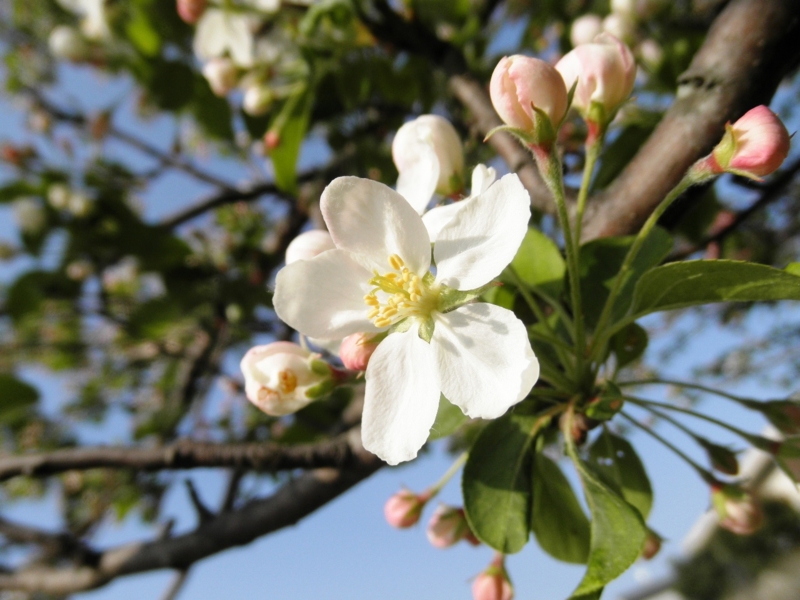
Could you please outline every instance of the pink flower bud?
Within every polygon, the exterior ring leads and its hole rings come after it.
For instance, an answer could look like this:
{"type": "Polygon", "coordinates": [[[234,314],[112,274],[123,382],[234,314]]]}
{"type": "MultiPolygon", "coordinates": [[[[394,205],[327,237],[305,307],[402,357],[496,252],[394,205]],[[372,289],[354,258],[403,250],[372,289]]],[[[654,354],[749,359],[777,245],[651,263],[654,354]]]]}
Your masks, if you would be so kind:
{"type": "Polygon", "coordinates": [[[178,14],[182,20],[188,24],[195,24],[200,18],[207,8],[208,2],[207,0],[177,0],[176,5],[178,14]]]}
{"type": "Polygon", "coordinates": [[[712,155],[717,164],[715,172],[720,173],[725,171],[757,179],[770,174],[780,167],[788,154],[790,143],[790,137],[783,123],[768,107],[761,105],[750,110],[732,125],[726,124],[726,132],[721,142],[714,148],[712,155]]]}
{"type": "Polygon", "coordinates": [[[203,66],[202,73],[208,82],[211,89],[214,94],[220,97],[224,97],[233,90],[237,83],[238,75],[236,65],[229,58],[213,58],[203,66]]]}
{"type": "Polygon", "coordinates": [[[648,529],[648,533],[641,555],[644,560],[649,560],[656,556],[660,550],[662,545],[662,538],[656,533],[648,529]]]}
{"type": "Polygon", "coordinates": [[[464,159],[461,139],[452,124],[446,119],[437,115],[423,115],[404,124],[398,129],[392,144],[392,156],[399,173],[415,168],[422,154],[429,148],[438,160],[439,173],[435,191],[443,195],[449,195],[462,189],[464,181],[464,159]]]}
{"type": "Polygon", "coordinates": [[[626,45],[610,34],[604,33],[596,37],[594,42],[580,45],[568,53],[556,64],[556,68],[562,76],[568,89],[577,81],[573,104],[588,120],[604,126],[611,120],[619,107],[629,96],[633,88],[636,75],[636,64],[632,53],[626,45]],[[599,116],[593,112],[598,105],[602,109],[599,116]]]}
{"type": "Polygon", "coordinates": [[[498,554],[487,569],[478,576],[473,583],[472,592],[474,600],[512,600],[514,595],[512,586],[504,565],[504,555],[498,554]]]}
{"type": "Polygon", "coordinates": [[[370,358],[377,347],[377,343],[370,341],[374,338],[374,334],[357,333],[346,337],[343,339],[339,349],[339,355],[344,366],[348,369],[359,371],[365,371],[370,358]]]}
{"type": "Polygon", "coordinates": [[[753,495],[730,485],[720,485],[712,488],[712,502],[718,514],[720,527],[740,535],[748,535],[753,533],[761,527],[764,517],[760,504],[753,495]]]}
{"type": "Polygon", "coordinates": [[[389,498],[384,507],[384,513],[386,520],[392,527],[399,528],[407,528],[412,526],[417,523],[420,517],[422,510],[429,499],[429,495],[425,493],[418,495],[408,489],[403,489],[389,498]]]}
{"type": "Polygon", "coordinates": [[[332,373],[330,367],[319,359],[319,355],[314,354],[294,343],[281,341],[251,348],[242,359],[241,366],[245,381],[245,392],[248,400],[264,412],[273,416],[283,416],[297,411],[329,391],[332,384],[332,373]]]}
{"type": "Polygon", "coordinates": [[[334,249],[335,245],[329,233],[324,230],[310,230],[300,234],[291,241],[287,247],[285,255],[285,263],[288,265],[300,260],[308,260],[328,250],[334,249]]]}
{"type": "Polygon", "coordinates": [[[575,19],[572,24],[570,31],[570,40],[573,46],[577,46],[592,42],[599,33],[603,32],[602,18],[594,14],[586,14],[575,19]]]}
{"type": "Polygon", "coordinates": [[[567,90],[560,74],[551,65],[540,59],[519,55],[502,58],[494,70],[490,83],[490,96],[495,109],[501,118],[507,125],[535,135],[539,118],[533,107],[544,112],[549,119],[554,130],[560,125],[567,108],[567,90]]]}
{"type": "Polygon", "coordinates": [[[441,504],[436,509],[429,522],[426,532],[428,539],[433,546],[437,548],[447,548],[466,538],[467,534],[471,532],[463,509],[449,506],[441,504]]]}
{"type": "Polygon", "coordinates": [[[264,143],[268,151],[269,150],[273,150],[279,146],[280,142],[280,134],[274,130],[270,130],[265,133],[264,139],[264,143]]]}

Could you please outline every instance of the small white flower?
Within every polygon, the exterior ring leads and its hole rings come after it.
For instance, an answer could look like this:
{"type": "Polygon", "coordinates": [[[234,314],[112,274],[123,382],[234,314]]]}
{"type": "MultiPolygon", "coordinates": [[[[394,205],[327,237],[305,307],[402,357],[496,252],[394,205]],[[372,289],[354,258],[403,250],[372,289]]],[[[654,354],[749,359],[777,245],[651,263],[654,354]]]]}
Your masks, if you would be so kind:
{"type": "Polygon", "coordinates": [[[223,56],[227,51],[235,64],[241,67],[248,68],[253,65],[253,51],[254,45],[252,27],[254,21],[252,16],[247,13],[229,11],[213,8],[208,8],[198,22],[194,39],[194,52],[201,61],[208,61],[214,58],[223,56]]]}
{"type": "Polygon", "coordinates": [[[426,440],[436,416],[440,393],[473,418],[496,418],[525,397],[538,378],[539,368],[522,322],[511,311],[486,303],[467,304],[446,312],[439,311],[449,290],[469,291],[482,287],[500,274],[514,256],[524,236],[530,216],[529,197],[516,175],[508,175],[471,200],[457,215],[443,226],[433,248],[437,274],[431,273],[431,239],[421,217],[402,196],[381,183],[352,177],[337,178],[325,189],[321,201],[322,214],[337,248],[287,266],[278,273],[273,306],[280,318],[305,335],[324,339],[341,338],[354,333],[389,333],[373,353],[367,368],[362,433],[364,447],[391,464],[413,459],[426,440]]]}
{"type": "Polygon", "coordinates": [[[81,30],[87,38],[94,40],[107,39],[111,37],[111,31],[108,25],[105,12],[105,0],[57,0],[61,6],[70,11],[83,17],[81,24],[81,30]]]}

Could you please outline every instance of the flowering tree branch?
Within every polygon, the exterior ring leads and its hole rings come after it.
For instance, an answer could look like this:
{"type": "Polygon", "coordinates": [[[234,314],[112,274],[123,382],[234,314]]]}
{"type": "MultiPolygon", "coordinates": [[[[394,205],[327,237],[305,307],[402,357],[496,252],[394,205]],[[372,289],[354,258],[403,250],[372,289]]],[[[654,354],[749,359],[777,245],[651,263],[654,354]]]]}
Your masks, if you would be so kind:
{"type": "Polygon", "coordinates": [[[680,181],[687,169],[719,141],[725,124],[755,105],[768,102],[780,82],[800,57],[800,47],[795,43],[800,31],[800,20],[796,19],[797,3],[793,0],[735,0],[727,5],[714,22],[703,45],[680,80],[676,100],[652,135],[614,183],[588,206],[585,218],[584,239],[629,234],[637,230],[671,189],[680,181]]]}

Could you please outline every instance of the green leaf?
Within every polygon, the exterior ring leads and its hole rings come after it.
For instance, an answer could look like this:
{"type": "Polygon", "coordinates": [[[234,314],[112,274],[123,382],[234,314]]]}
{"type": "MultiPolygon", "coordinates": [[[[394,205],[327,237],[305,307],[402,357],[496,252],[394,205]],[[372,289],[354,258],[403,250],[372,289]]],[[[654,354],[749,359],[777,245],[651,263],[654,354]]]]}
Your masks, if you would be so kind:
{"type": "Polygon", "coordinates": [[[152,78],[149,85],[151,95],[160,108],[167,110],[176,110],[188,104],[192,99],[195,75],[191,68],[182,62],[157,59],[151,62],[153,69],[152,78]]]}
{"type": "Polygon", "coordinates": [[[22,409],[32,405],[38,401],[39,397],[38,391],[33,387],[8,374],[0,374],[0,422],[5,420],[22,409]]]}
{"type": "Polygon", "coordinates": [[[143,54],[149,57],[153,57],[159,54],[161,47],[161,39],[158,32],[151,21],[147,11],[132,4],[132,16],[126,27],[126,32],[128,37],[136,48],[143,54]]]}
{"type": "Polygon", "coordinates": [[[648,344],[648,335],[645,329],[635,323],[631,323],[619,331],[611,338],[611,349],[615,353],[617,360],[617,369],[620,369],[639,359],[644,353],[648,344]]]}
{"type": "Polygon", "coordinates": [[[601,588],[587,594],[575,595],[571,596],[569,600],[598,600],[601,598],[604,588],[601,588]]]}
{"type": "Polygon", "coordinates": [[[590,524],[579,503],[569,482],[556,463],[538,451],[534,457],[533,480],[532,530],[540,546],[555,558],[566,562],[586,564],[589,555],[590,541],[590,524]]]}
{"type": "Polygon", "coordinates": [[[597,473],[611,488],[620,493],[627,502],[638,510],[643,519],[647,518],[652,506],[653,494],[650,482],[643,465],[633,447],[627,440],[604,429],[602,433],[592,445],[589,451],[589,460],[597,473]]]}
{"type": "Polygon", "coordinates": [[[456,431],[467,419],[466,415],[456,406],[452,404],[442,395],[440,395],[439,406],[435,421],[430,431],[428,441],[439,439],[448,436],[456,431]]]}
{"type": "Polygon", "coordinates": [[[282,190],[294,193],[297,188],[297,177],[296,168],[302,142],[308,129],[314,96],[307,90],[289,99],[271,124],[270,129],[277,129],[280,137],[280,144],[270,152],[270,156],[275,172],[275,180],[278,187],[282,190]]]}
{"type": "Polygon", "coordinates": [[[573,597],[584,598],[593,598],[592,593],[596,594],[608,583],[620,575],[639,557],[647,536],[647,529],[639,512],[602,481],[578,456],[574,443],[567,443],[567,451],[575,465],[584,487],[587,503],[592,514],[591,529],[591,543],[587,571],[574,593],[573,597]]]}
{"type": "Polygon", "coordinates": [[[547,236],[531,226],[527,232],[518,251],[511,264],[519,279],[530,287],[537,287],[554,298],[559,296],[563,288],[564,276],[566,271],[565,262],[557,245],[547,236]]]}
{"type": "Polygon", "coordinates": [[[462,488],[466,515],[472,530],[481,541],[501,552],[508,554],[520,551],[528,541],[531,518],[531,481],[532,461],[531,444],[538,430],[537,417],[530,415],[522,415],[515,411],[489,423],[479,435],[470,451],[462,476],[462,488]]]}
{"type": "MultiPolygon", "coordinates": [[[[587,327],[592,330],[596,325],[603,307],[614,284],[614,280],[634,240],[633,236],[603,238],[586,243],[581,249],[580,262],[581,295],[587,327]]],[[[659,264],[672,249],[672,239],[665,230],[655,227],[646,239],[632,265],[615,303],[611,316],[614,323],[628,312],[636,282],[645,272],[659,264]]]]}
{"type": "Polygon", "coordinates": [[[717,302],[744,301],[750,302],[757,301],[800,300],[800,277],[772,267],[740,261],[724,260],[698,260],[670,264],[652,269],[643,275],[636,286],[631,314],[636,317],[655,312],[717,302]]]}

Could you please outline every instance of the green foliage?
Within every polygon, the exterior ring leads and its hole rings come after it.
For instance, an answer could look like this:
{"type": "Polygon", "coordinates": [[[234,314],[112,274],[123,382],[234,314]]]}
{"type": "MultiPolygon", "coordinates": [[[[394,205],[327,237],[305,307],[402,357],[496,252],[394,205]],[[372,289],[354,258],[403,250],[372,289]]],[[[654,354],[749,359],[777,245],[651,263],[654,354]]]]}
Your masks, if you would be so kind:
{"type": "Polygon", "coordinates": [[[314,100],[313,95],[307,90],[290,98],[286,103],[270,125],[270,129],[278,133],[280,141],[277,147],[271,151],[270,156],[275,172],[275,181],[280,189],[290,192],[296,192],[297,184],[297,161],[300,154],[301,145],[309,126],[309,121],[314,100]]]}
{"type": "Polygon", "coordinates": [[[5,374],[0,374],[0,422],[11,420],[17,417],[21,411],[35,404],[39,398],[39,393],[35,388],[11,375],[5,374]]]}
{"type": "Polygon", "coordinates": [[[430,441],[443,438],[451,435],[465,423],[467,418],[460,408],[452,404],[442,395],[440,398],[438,411],[428,439],[430,441]]]}
{"type": "Polygon", "coordinates": [[[511,266],[521,281],[527,286],[540,289],[554,298],[559,297],[563,288],[566,266],[560,251],[552,240],[536,228],[530,227],[516,255],[512,261],[511,266]]]}

